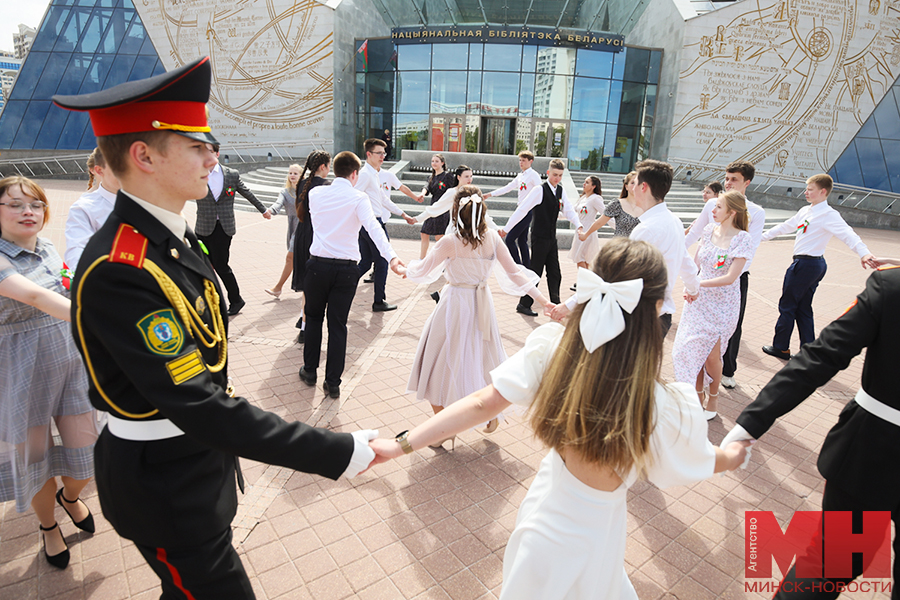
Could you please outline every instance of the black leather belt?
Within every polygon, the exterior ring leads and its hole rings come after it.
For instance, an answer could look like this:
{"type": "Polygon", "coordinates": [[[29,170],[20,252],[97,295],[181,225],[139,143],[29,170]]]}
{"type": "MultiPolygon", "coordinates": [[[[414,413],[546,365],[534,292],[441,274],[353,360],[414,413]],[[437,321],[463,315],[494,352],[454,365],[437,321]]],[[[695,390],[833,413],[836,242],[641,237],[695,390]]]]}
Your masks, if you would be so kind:
{"type": "Polygon", "coordinates": [[[793,259],[795,260],[799,259],[812,260],[821,260],[825,258],[822,256],[800,255],[793,255],[793,259]]]}
{"type": "Polygon", "coordinates": [[[311,259],[318,262],[343,265],[357,265],[359,262],[351,259],[342,259],[321,257],[315,256],[311,256],[311,259]]]}

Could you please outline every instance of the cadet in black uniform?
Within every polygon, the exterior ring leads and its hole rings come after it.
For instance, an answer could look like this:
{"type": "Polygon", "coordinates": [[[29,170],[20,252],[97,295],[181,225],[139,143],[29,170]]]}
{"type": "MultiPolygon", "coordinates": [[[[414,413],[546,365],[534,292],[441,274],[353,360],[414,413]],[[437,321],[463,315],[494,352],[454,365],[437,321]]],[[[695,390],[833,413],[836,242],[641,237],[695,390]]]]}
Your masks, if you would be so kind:
{"type": "MultiPolygon", "coordinates": [[[[806,345],[775,376],[737,419],[738,424],[721,443],[723,447],[732,441],[760,437],[773,425],[776,419],[792,410],[839,371],[845,369],[854,357],[867,347],[860,390],[841,412],[838,422],[827,434],[816,465],[826,481],[822,510],[827,511],[854,511],[854,526],[861,521],[861,511],[889,511],[896,528],[900,527],[900,402],[895,375],[898,364],[897,342],[900,332],[900,269],[889,268],[872,273],[866,287],[846,313],[822,330],[818,339],[806,345]]],[[[840,592],[833,586],[807,579],[798,580],[792,567],[775,598],[837,598],[840,592]]],[[[900,555],[900,537],[895,537],[893,544],[895,555],[892,599],[900,599],[900,565],[895,558],[900,555]]],[[[832,583],[848,582],[862,574],[863,566],[857,556],[853,563],[853,579],[829,579],[832,583]]],[[[816,560],[821,562],[821,549],[816,560]]]]}
{"type": "Polygon", "coordinates": [[[228,390],[226,308],[205,250],[180,214],[185,202],[205,195],[208,172],[217,162],[209,145],[217,143],[207,124],[206,107],[210,89],[210,59],[204,58],[171,72],[84,96],[54,96],[54,102],[65,109],[89,111],[97,142],[122,185],[112,215],[86,246],[72,290],[72,319],[74,335],[90,376],[90,399],[95,407],[109,412],[109,422],[100,435],[95,451],[97,488],[103,513],[120,535],[133,541],[162,581],[163,598],[254,598],[249,579],[231,543],[231,524],[237,505],[235,478],[241,479],[236,455],[332,478],[356,475],[375,458],[367,443],[373,432],[337,433],[285,420],[257,408],[228,390]]]}

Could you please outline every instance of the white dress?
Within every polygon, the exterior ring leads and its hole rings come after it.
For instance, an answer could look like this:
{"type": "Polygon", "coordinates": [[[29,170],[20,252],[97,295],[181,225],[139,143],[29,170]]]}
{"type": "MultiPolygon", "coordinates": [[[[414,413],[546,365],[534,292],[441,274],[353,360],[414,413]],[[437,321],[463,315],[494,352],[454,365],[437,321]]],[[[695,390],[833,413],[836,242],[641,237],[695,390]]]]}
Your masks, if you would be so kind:
{"type": "Polygon", "coordinates": [[[406,391],[415,392],[417,400],[427,400],[433,405],[444,407],[490,384],[489,371],[507,359],[499,332],[487,280],[493,270],[502,290],[510,295],[537,294],[538,275],[515,263],[497,231],[488,230],[483,243],[474,249],[455,234],[455,230],[436,243],[424,259],[411,262],[407,268],[407,278],[417,283],[428,283],[438,280],[443,274],[449,283],[441,290],[439,303],[424,325],[406,391]]]}
{"type": "MultiPolygon", "coordinates": [[[[519,509],[516,524],[505,551],[501,600],[588,600],[638,598],[624,570],[627,521],[626,490],[638,480],[638,474],[632,471],[622,476],[623,484],[611,493],[588,487],[569,472],[558,453],[552,450],[544,460],[519,509]]],[[[660,488],[690,484],[712,476],[715,464],[715,447],[707,440],[707,425],[692,387],[681,383],[656,386],[655,426],[651,435],[652,463],[648,469],[648,479],[660,488]]],[[[528,407],[533,401],[543,374],[561,339],[564,327],[555,322],[540,327],[530,334],[523,349],[491,373],[494,386],[504,398],[517,405],[528,407]]]]}
{"type": "MultiPolygon", "coordinates": [[[[581,224],[586,232],[598,217],[604,215],[604,202],[602,196],[592,193],[589,197],[581,196],[576,209],[581,224]]],[[[590,263],[599,251],[599,239],[597,235],[591,235],[583,243],[575,234],[569,254],[570,259],[577,264],[582,261],[590,263]]]]}

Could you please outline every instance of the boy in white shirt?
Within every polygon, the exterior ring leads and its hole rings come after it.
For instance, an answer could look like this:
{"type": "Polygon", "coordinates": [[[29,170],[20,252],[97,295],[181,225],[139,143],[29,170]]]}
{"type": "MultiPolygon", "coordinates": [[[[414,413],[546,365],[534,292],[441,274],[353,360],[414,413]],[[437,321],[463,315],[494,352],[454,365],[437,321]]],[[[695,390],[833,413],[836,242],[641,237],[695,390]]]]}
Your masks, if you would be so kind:
{"type": "Polygon", "coordinates": [[[767,231],[762,237],[762,242],[796,230],[793,261],[785,273],[782,296],[779,302],[779,313],[772,345],[762,347],[764,353],[786,360],[792,357],[789,348],[795,320],[797,325],[801,346],[815,340],[812,300],[818,284],[824,276],[827,268],[823,253],[831,237],[836,236],[860,256],[862,267],[877,268],[877,263],[867,247],[836,210],[828,205],[827,198],[833,188],[833,179],[825,173],[808,178],[805,196],[810,205],[802,208],[789,220],[767,231]]]}
{"type": "MultiPolygon", "coordinates": [[[[493,196],[500,196],[517,189],[517,201],[520,206],[534,188],[541,187],[541,177],[532,167],[534,155],[528,150],[518,153],[519,165],[522,172],[509,183],[491,193],[484,194],[482,198],[487,199],[493,196]]],[[[508,232],[505,242],[515,262],[521,264],[527,268],[531,268],[531,263],[528,245],[528,228],[532,219],[532,215],[531,211],[508,232]]]]}

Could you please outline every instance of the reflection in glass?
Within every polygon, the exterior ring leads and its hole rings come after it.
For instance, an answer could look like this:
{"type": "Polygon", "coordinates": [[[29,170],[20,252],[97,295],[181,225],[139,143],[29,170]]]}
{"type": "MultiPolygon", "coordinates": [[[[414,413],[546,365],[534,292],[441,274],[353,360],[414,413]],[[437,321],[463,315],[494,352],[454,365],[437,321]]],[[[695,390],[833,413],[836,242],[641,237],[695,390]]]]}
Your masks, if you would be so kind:
{"type": "Polygon", "coordinates": [[[638,125],[640,122],[644,101],[644,97],[645,85],[640,83],[624,82],[623,87],[621,106],[618,121],[620,124],[631,125],[638,125]]]}
{"type": "Polygon", "coordinates": [[[535,75],[531,73],[522,73],[521,84],[519,96],[519,116],[530,116],[533,110],[535,83],[535,75]]]}
{"type": "Polygon", "coordinates": [[[893,94],[887,94],[881,102],[876,108],[870,120],[875,120],[877,125],[877,129],[881,139],[900,140],[900,118],[893,94]]]}
{"type": "Polygon", "coordinates": [[[10,100],[5,103],[3,111],[0,114],[0,147],[5,148],[11,148],[20,123],[28,104],[28,101],[22,101],[10,100]]]}
{"type": "Polygon", "coordinates": [[[434,152],[443,152],[444,150],[445,117],[436,115],[431,116],[430,150],[434,152]]]}
{"type": "Polygon", "coordinates": [[[468,73],[467,108],[467,112],[474,113],[481,113],[481,90],[482,72],[478,71],[472,71],[468,73]]]}
{"type": "Polygon", "coordinates": [[[537,46],[523,46],[523,52],[522,65],[521,69],[523,73],[534,72],[536,71],[537,46]]]}
{"type": "Polygon", "coordinates": [[[619,115],[622,99],[622,91],[623,85],[621,81],[612,80],[610,83],[610,88],[608,110],[606,121],[608,123],[615,124],[619,122],[619,115]]]}
{"type": "Polygon", "coordinates": [[[484,69],[494,71],[513,71],[518,73],[521,67],[522,47],[517,45],[497,44],[486,44],[484,47],[484,69]]]}
{"type": "MultiPolygon", "coordinates": [[[[887,170],[890,175],[890,179],[891,191],[896,193],[900,191],[900,141],[894,140],[882,140],[882,144],[884,151],[884,157],[886,162],[887,170]]],[[[895,214],[898,212],[895,210],[895,214]]]]}
{"type": "Polygon", "coordinates": [[[68,66],[64,75],[59,83],[56,93],[64,95],[77,94],[80,88],[91,61],[91,56],[82,54],[72,54],[68,66]]]}
{"type": "MultiPolygon", "coordinates": [[[[469,115],[465,116],[465,142],[466,152],[474,153],[479,151],[478,147],[480,124],[480,117],[469,115]]],[[[453,168],[449,164],[447,168],[453,168]]]]}
{"type": "MultiPolygon", "coordinates": [[[[30,99],[33,91],[42,73],[50,54],[46,52],[39,52],[31,50],[17,77],[15,89],[15,98],[25,100],[30,99]]],[[[0,147],[11,147],[8,145],[4,145],[0,144],[0,147]]]]}
{"type": "Polygon", "coordinates": [[[651,51],[650,61],[647,79],[647,82],[651,84],[658,84],[659,76],[661,66],[662,52],[660,51],[651,51]]]}
{"type": "Polygon", "coordinates": [[[588,50],[584,49],[577,49],[577,60],[575,74],[579,76],[603,78],[610,78],[612,74],[612,69],[614,53],[588,50]]]}
{"type": "Polygon", "coordinates": [[[33,148],[35,139],[38,132],[39,132],[45,116],[51,104],[47,102],[31,101],[27,107],[17,134],[11,146],[15,148],[33,148]]]}
{"type": "MultiPolygon", "coordinates": [[[[430,72],[401,72],[397,72],[397,112],[410,112],[427,113],[429,109],[430,72]]],[[[402,45],[400,48],[407,47],[402,45]]]]}
{"type": "Polygon", "coordinates": [[[468,54],[468,48],[466,44],[434,44],[432,47],[432,70],[444,70],[465,71],[467,68],[468,54]]]}
{"type": "Polygon", "coordinates": [[[547,141],[550,123],[546,121],[536,121],[534,125],[533,134],[533,152],[536,157],[544,157],[548,156],[548,152],[547,141]]]}
{"type": "Polygon", "coordinates": [[[451,116],[431,115],[431,123],[430,146],[432,151],[437,152],[466,152],[465,141],[466,134],[465,131],[464,118],[451,116]]]}
{"type": "Polygon", "coordinates": [[[139,18],[135,18],[119,49],[119,53],[130,54],[137,54],[142,44],[145,37],[144,28],[139,18]]]}
{"type": "Polygon", "coordinates": [[[472,71],[482,69],[483,55],[484,44],[469,44],[469,54],[468,69],[472,71]]]}
{"type": "Polygon", "coordinates": [[[32,45],[31,51],[51,51],[69,15],[70,8],[59,8],[55,6],[51,6],[38,32],[32,45]]]}
{"type": "Polygon", "coordinates": [[[132,11],[115,10],[112,17],[110,25],[107,29],[106,34],[100,45],[100,52],[111,54],[115,54],[124,37],[128,27],[134,14],[132,11]]]}
{"type": "Polygon", "coordinates": [[[394,140],[395,152],[396,153],[403,149],[428,150],[428,138],[429,116],[426,114],[399,114],[395,116],[395,130],[392,136],[394,140]]]}
{"type": "Polygon", "coordinates": [[[519,72],[507,73],[485,72],[482,85],[482,114],[515,116],[518,110],[519,86],[519,72]]]}
{"type": "Polygon", "coordinates": [[[537,53],[537,72],[558,75],[573,75],[575,70],[576,49],[570,48],[540,47],[537,53]]]}
{"type": "Polygon", "coordinates": [[[610,84],[609,80],[575,77],[572,107],[572,120],[603,122],[606,121],[609,100],[610,84]]]}
{"type": "Polygon", "coordinates": [[[504,154],[512,154],[515,147],[515,132],[514,125],[515,119],[497,118],[484,117],[482,120],[483,131],[481,147],[481,153],[504,154]]]}
{"type": "Polygon", "coordinates": [[[646,82],[650,58],[650,50],[635,48],[631,48],[628,50],[623,77],[625,81],[646,82]]]}
{"type": "MultiPolygon", "coordinates": [[[[43,121],[41,129],[34,143],[34,148],[45,149],[56,149],[61,137],[60,133],[68,117],[74,111],[68,111],[51,104],[51,107],[43,121]]],[[[78,146],[72,146],[73,148],[78,146]]]]}
{"type": "Polygon", "coordinates": [[[432,80],[430,108],[430,112],[447,113],[464,113],[466,109],[466,87],[467,73],[463,71],[434,71],[432,75],[432,80]]]}
{"type": "Polygon", "coordinates": [[[536,78],[535,90],[534,117],[569,119],[572,99],[572,88],[574,78],[558,75],[550,75],[538,74],[536,78]]]}
{"type": "Polygon", "coordinates": [[[529,149],[531,144],[532,123],[532,119],[528,118],[518,118],[516,121],[516,127],[515,134],[516,138],[515,145],[514,154],[517,154],[522,151],[529,149]]]}
{"type": "Polygon", "coordinates": [[[67,24],[56,43],[54,47],[54,52],[73,52],[76,44],[87,25],[92,11],[89,7],[78,7],[73,9],[67,24]]]}
{"type": "Polygon", "coordinates": [[[417,70],[429,70],[431,67],[431,46],[427,44],[421,45],[397,45],[398,61],[398,69],[402,71],[417,70]]]}
{"type": "Polygon", "coordinates": [[[378,111],[385,113],[391,113],[393,108],[394,90],[394,72],[389,71],[385,72],[371,73],[367,76],[363,75],[367,87],[366,102],[366,109],[371,112],[378,111]]]}
{"type": "Polygon", "coordinates": [[[66,53],[53,53],[50,56],[41,74],[37,85],[31,98],[49,100],[56,91],[67,67],[70,54],[66,53]]]}
{"type": "Polygon", "coordinates": [[[79,43],[77,44],[76,51],[81,52],[91,53],[95,51],[99,44],[102,36],[112,16],[112,10],[97,9],[94,12],[79,43]]]}
{"type": "Polygon", "coordinates": [[[614,61],[612,78],[618,80],[622,80],[624,76],[625,66],[627,62],[627,55],[630,50],[626,48],[619,52],[614,54],[614,61]]]}
{"type": "Polygon", "coordinates": [[[581,170],[604,171],[608,169],[604,159],[604,140],[606,125],[598,123],[575,122],[571,122],[572,130],[568,153],[569,163],[569,169],[581,170]]]}

